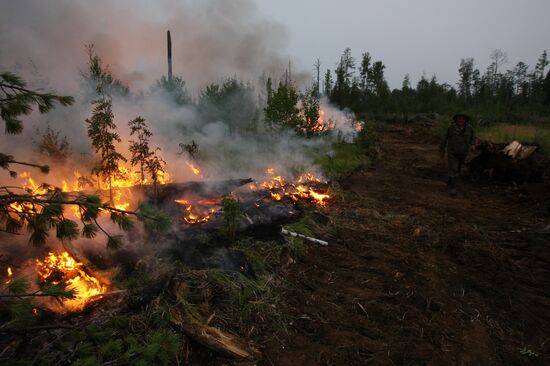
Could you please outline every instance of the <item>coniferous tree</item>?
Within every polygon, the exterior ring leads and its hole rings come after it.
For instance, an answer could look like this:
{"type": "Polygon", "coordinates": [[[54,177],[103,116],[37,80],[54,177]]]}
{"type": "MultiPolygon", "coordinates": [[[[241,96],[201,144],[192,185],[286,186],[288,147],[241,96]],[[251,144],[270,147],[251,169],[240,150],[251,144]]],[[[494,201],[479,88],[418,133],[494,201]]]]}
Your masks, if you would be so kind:
{"type": "Polygon", "coordinates": [[[525,102],[528,100],[529,94],[528,66],[523,62],[520,61],[513,69],[513,76],[514,80],[515,90],[514,94],[518,97],[521,102],[525,102]]]}
{"type": "Polygon", "coordinates": [[[139,116],[128,123],[130,128],[130,137],[137,133],[137,141],[130,140],[129,150],[131,154],[131,165],[134,166],[139,165],[140,169],[140,182],[142,185],[145,180],[145,171],[148,159],[154,154],[150,149],[149,145],[152,134],[145,123],[145,119],[139,116]]]}
{"type": "Polygon", "coordinates": [[[545,75],[545,70],[549,63],[546,50],[544,50],[538,60],[531,78],[531,98],[533,102],[539,103],[543,101],[543,86],[545,75]]]}
{"type": "Polygon", "coordinates": [[[316,92],[317,96],[320,96],[321,91],[320,88],[320,81],[321,83],[320,76],[320,72],[321,62],[318,58],[314,64],[314,65],[316,73],[316,79],[315,79],[313,88],[315,89],[315,94],[316,92]]]}
{"type": "Polygon", "coordinates": [[[406,74],[405,75],[402,84],[402,91],[406,91],[411,89],[410,75],[408,73],[406,74]]]}
{"type": "Polygon", "coordinates": [[[389,94],[389,88],[387,83],[385,79],[384,73],[385,65],[380,61],[376,61],[372,66],[372,70],[371,75],[369,79],[369,83],[373,85],[376,96],[378,97],[381,104],[384,104],[389,94]]]}
{"type": "Polygon", "coordinates": [[[124,96],[129,94],[129,88],[113,76],[108,66],[104,66],[102,60],[96,53],[94,45],[92,44],[86,46],[86,50],[88,57],[88,68],[86,73],[82,73],[83,80],[95,89],[95,93],[102,95],[111,95],[116,94],[124,96]]]}
{"type": "Polygon", "coordinates": [[[332,74],[330,69],[327,69],[324,78],[324,95],[328,97],[330,97],[332,93],[333,85],[333,81],[332,74]]]}
{"type": "Polygon", "coordinates": [[[355,68],[355,60],[351,54],[351,50],[348,46],[344,51],[337,66],[335,71],[336,77],[332,94],[332,100],[341,107],[345,107],[350,104],[351,100],[352,83],[353,75],[355,68]]]}
{"type": "Polygon", "coordinates": [[[550,72],[549,70],[542,84],[542,102],[547,105],[550,106],[550,72]]]}
{"type": "Polygon", "coordinates": [[[257,110],[254,89],[248,84],[246,84],[234,78],[229,78],[221,84],[210,84],[201,92],[197,108],[204,119],[212,121],[225,121],[229,127],[231,133],[239,131],[247,131],[254,130],[257,116],[257,110]]]}
{"type": "Polygon", "coordinates": [[[36,130],[36,135],[39,136],[39,140],[33,141],[36,146],[36,151],[41,155],[59,164],[64,164],[71,154],[71,150],[69,142],[66,136],[61,137],[60,131],[55,131],[48,125],[43,133],[38,127],[36,130]]]}
{"type": "Polygon", "coordinates": [[[163,75],[156,83],[157,88],[166,93],[170,98],[173,102],[179,105],[191,105],[193,101],[187,89],[186,85],[186,81],[180,76],[174,76],[170,79],[163,75]]]}
{"type": "Polygon", "coordinates": [[[157,187],[160,175],[165,173],[166,162],[157,154],[162,149],[158,148],[154,151],[152,153],[146,161],[146,170],[149,174],[153,183],[153,187],[154,191],[155,199],[158,200],[158,191],[157,187]]]}
{"type": "Polygon", "coordinates": [[[267,127],[273,131],[281,130],[286,128],[296,130],[301,125],[302,119],[300,115],[300,111],[297,105],[300,98],[299,94],[292,83],[280,83],[277,90],[273,91],[272,95],[264,111],[267,127]]]}
{"type": "Polygon", "coordinates": [[[372,87],[368,83],[369,76],[371,73],[371,62],[372,58],[369,52],[367,52],[362,54],[362,58],[361,65],[359,71],[360,72],[361,88],[365,97],[372,91],[372,87]]]}
{"type": "Polygon", "coordinates": [[[323,132],[326,132],[323,126],[318,125],[318,122],[320,114],[320,103],[318,94],[316,89],[317,88],[313,87],[305,92],[301,99],[302,103],[303,115],[303,121],[301,125],[298,130],[298,132],[304,134],[307,138],[323,132]]]}
{"type": "Polygon", "coordinates": [[[99,156],[95,166],[92,170],[92,173],[97,175],[107,181],[109,189],[109,196],[111,204],[113,204],[112,183],[113,179],[120,176],[120,171],[119,166],[121,162],[125,162],[126,158],[116,150],[115,143],[121,142],[120,137],[116,131],[116,127],[112,110],[112,101],[105,97],[91,102],[94,106],[92,117],[85,120],[87,124],[87,132],[95,151],[99,156]]]}
{"type": "Polygon", "coordinates": [[[459,70],[460,79],[459,82],[459,94],[463,99],[464,101],[468,101],[471,99],[473,82],[474,70],[474,59],[472,58],[461,59],[459,70]]]}

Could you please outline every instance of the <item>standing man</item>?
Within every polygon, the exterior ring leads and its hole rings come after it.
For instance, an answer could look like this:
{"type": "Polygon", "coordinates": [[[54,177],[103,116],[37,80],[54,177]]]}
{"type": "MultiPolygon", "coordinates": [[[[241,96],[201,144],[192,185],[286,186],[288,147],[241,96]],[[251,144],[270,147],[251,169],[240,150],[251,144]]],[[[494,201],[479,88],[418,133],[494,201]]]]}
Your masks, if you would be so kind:
{"type": "Polygon", "coordinates": [[[469,150],[473,150],[475,142],[475,135],[473,129],[469,123],[470,117],[464,113],[460,113],[453,116],[454,123],[449,127],[445,136],[440,145],[440,155],[443,160],[445,154],[445,150],[447,151],[448,163],[448,186],[452,197],[456,196],[456,180],[460,173],[463,164],[468,154],[469,150]]]}

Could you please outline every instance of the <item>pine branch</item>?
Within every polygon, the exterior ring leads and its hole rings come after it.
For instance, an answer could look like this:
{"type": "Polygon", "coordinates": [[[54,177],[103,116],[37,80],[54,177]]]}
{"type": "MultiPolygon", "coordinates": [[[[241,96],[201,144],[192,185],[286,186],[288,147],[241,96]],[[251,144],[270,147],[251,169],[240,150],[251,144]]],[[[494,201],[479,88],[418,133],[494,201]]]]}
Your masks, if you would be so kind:
{"type": "MultiPolygon", "coordinates": [[[[30,196],[18,196],[10,195],[10,197],[6,199],[0,198],[0,207],[8,205],[12,203],[30,203],[44,205],[52,204],[71,205],[76,205],[80,207],[85,207],[87,203],[77,199],[71,201],[67,200],[61,200],[45,199],[37,198],[30,196]]],[[[143,214],[139,212],[135,211],[130,211],[109,206],[102,206],[101,209],[112,212],[116,212],[140,217],[156,221],[160,221],[157,218],[143,214]]]]}
{"type": "MultiPolygon", "coordinates": [[[[46,174],[50,172],[49,171],[50,169],[48,165],[42,165],[31,163],[19,161],[11,159],[9,159],[5,161],[7,162],[5,163],[12,164],[17,164],[32,167],[40,169],[42,173],[46,174]]],[[[0,153],[0,156],[4,155],[0,153]]]]}

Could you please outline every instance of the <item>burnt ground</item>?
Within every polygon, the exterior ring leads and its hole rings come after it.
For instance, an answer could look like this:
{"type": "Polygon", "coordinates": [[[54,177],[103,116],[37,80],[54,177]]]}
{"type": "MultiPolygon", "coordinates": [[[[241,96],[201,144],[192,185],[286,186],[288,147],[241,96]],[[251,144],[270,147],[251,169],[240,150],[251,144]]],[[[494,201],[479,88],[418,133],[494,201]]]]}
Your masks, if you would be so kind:
{"type": "Polygon", "coordinates": [[[550,239],[548,185],[531,185],[527,193],[515,191],[504,185],[462,180],[458,198],[450,198],[445,187],[445,163],[439,159],[436,144],[427,131],[394,126],[379,132],[382,154],[379,161],[341,181],[342,188],[327,212],[332,221],[331,225],[318,227],[315,235],[330,242],[328,247],[310,246],[307,255],[284,273],[282,312],[291,320],[288,334],[266,333],[262,344],[265,357],[259,364],[269,365],[550,365],[550,239]]]}

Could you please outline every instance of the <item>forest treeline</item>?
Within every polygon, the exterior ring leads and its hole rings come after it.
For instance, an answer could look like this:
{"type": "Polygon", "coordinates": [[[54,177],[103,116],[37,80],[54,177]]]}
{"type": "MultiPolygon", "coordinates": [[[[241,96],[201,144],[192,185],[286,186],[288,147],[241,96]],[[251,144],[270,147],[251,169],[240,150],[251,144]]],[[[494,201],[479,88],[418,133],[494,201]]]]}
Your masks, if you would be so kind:
{"type": "Polygon", "coordinates": [[[543,51],[533,68],[524,62],[520,62],[511,69],[504,69],[508,61],[505,51],[498,49],[490,53],[491,63],[484,72],[476,67],[474,58],[463,58],[458,69],[459,80],[456,86],[440,82],[435,74],[428,79],[424,74],[416,85],[412,85],[408,73],[404,78],[401,88],[390,90],[384,75],[385,67],[383,61],[374,61],[370,53],[363,53],[359,63],[354,59],[348,47],[343,53],[334,71],[326,70],[323,82],[323,91],[333,103],[342,108],[348,108],[357,113],[387,112],[392,113],[413,113],[430,112],[449,113],[458,109],[474,109],[500,114],[530,112],[538,114],[550,112],[550,72],[545,72],[549,63],[547,52],[543,51]]]}
{"type": "Polygon", "coordinates": [[[369,52],[362,53],[360,60],[353,57],[351,49],[347,47],[333,70],[328,69],[322,74],[320,59],[315,62],[316,73],[309,86],[303,90],[299,89],[290,77],[290,70],[286,70],[282,76],[274,79],[266,77],[260,79],[266,89],[257,91],[249,84],[230,78],[223,83],[210,85],[200,92],[198,101],[194,102],[185,89],[185,81],[180,77],[169,82],[163,77],[157,85],[171,94],[177,103],[194,105],[208,118],[223,116],[229,125],[253,130],[257,128],[263,114],[266,128],[290,127],[307,137],[324,132],[323,126],[314,124],[319,116],[320,99],[324,97],[339,108],[348,109],[361,116],[366,115],[392,113],[407,115],[415,113],[432,113],[451,114],[460,109],[488,119],[495,119],[520,121],[528,117],[549,115],[550,111],[550,73],[547,69],[549,62],[547,51],[543,51],[532,67],[522,61],[509,69],[507,54],[498,48],[490,53],[491,62],[485,71],[479,70],[473,58],[461,58],[458,69],[458,83],[454,85],[439,81],[435,74],[430,77],[423,75],[414,86],[406,73],[400,88],[390,89],[385,77],[386,65],[380,60],[375,60],[369,52]]]}

